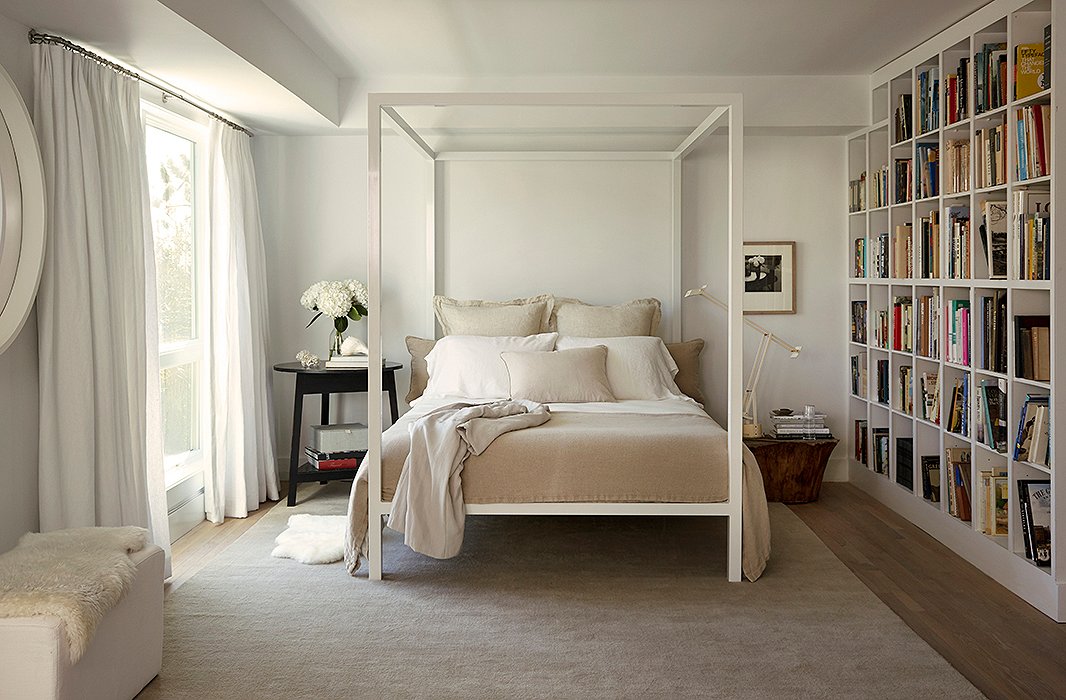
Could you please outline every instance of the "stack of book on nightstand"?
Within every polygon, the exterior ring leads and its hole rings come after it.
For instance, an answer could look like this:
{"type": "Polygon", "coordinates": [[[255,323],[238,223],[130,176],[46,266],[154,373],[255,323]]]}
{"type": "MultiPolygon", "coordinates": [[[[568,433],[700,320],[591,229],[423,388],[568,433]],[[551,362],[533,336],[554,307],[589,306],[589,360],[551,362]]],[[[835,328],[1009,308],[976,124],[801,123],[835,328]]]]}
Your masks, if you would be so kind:
{"type": "Polygon", "coordinates": [[[311,467],[318,470],[357,469],[365,451],[346,451],[326,453],[318,451],[310,447],[305,447],[305,454],[311,467]]]}
{"type": "Polygon", "coordinates": [[[825,425],[826,413],[816,413],[809,417],[801,413],[787,415],[781,415],[771,414],[770,418],[771,424],[770,437],[781,439],[821,439],[832,438],[831,430],[825,425]]]}

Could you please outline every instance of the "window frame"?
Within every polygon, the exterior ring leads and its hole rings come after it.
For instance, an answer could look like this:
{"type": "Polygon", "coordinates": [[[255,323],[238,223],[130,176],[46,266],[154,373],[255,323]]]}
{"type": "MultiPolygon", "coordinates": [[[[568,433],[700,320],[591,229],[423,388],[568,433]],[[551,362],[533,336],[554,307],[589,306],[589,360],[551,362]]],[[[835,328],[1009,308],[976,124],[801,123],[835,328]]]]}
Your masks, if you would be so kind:
{"type": "Polygon", "coordinates": [[[208,273],[210,261],[210,198],[208,163],[208,125],[200,120],[187,117],[142,96],[141,103],[145,129],[150,127],[163,130],[190,141],[194,144],[193,168],[194,190],[194,283],[195,287],[194,308],[194,325],[196,329],[196,339],[164,343],[160,337],[157,348],[160,371],[190,363],[197,363],[199,369],[197,387],[199,402],[198,448],[175,455],[164,455],[164,478],[167,489],[192,475],[205,474],[210,461],[211,409],[209,387],[209,358],[210,316],[208,312],[210,297],[210,281],[208,273]]]}

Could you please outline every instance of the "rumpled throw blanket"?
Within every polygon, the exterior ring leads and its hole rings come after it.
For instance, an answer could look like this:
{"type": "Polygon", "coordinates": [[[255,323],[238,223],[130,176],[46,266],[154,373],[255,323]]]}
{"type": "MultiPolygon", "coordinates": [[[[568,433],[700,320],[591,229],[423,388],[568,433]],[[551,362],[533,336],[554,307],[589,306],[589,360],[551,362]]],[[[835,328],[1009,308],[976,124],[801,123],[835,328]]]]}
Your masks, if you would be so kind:
{"type": "Polygon", "coordinates": [[[136,527],[87,527],[24,535],[15,548],[0,556],[0,617],[54,616],[61,620],[68,640],[71,663],[77,662],[85,651],[99,622],[127,593],[138,571],[129,554],[143,549],[147,542],[147,529],[136,527]]]}
{"type": "MultiPolygon", "coordinates": [[[[400,476],[390,512],[388,527],[403,533],[405,543],[415,551],[437,558],[448,558],[457,555],[462,545],[465,523],[461,476],[464,461],[471,454],[480,455],[500,434],[541,425],[550,419],[550,412],[544,405],[522,400],[506,400],[483,404],[453,403],[430,412],[410,426],[411,448],[400,476]]],[[[349,521],[345,546],[345,560],[349,573],[355,573],[365,552],[367,533],[368,464],[364,463],[357,474],[349,505],[349,521]]]]}

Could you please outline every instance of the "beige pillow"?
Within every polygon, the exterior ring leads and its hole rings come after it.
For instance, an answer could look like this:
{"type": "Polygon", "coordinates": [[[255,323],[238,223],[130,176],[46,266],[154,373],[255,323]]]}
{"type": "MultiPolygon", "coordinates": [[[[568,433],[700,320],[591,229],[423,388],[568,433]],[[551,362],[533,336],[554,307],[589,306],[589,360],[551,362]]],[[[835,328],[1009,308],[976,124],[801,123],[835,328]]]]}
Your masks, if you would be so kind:
{"type": "Polygon", "coordinates": [[[538,296],[501,302],[478,300],[459,300],[438,295],[433,300],[436,317],[445,335],[504,336],[527,336],[547,331],[553,302],[552,295],[544,294],[538,296]]]}
{"type": "Polygon", "coordinates": [[[429,381],[429,375],[426,357],[436,344],[436,340],[429,340],[407,335],[405,342],[411,357],[410,370],[410,388],[404,400],[409,403],[422,396],[429,381]]]}
{"type": "Polygon", "coordinates": [[[541,403],[563,402],[567,403],[604,402],[615,401],[606,374],[607,349],[605,345],[552,352],[502,352],[501,357],[508,368],[511,399],[524,399],[541,403]]]}
{"type": "Polygon", "coordinates": [[[635,300],[627,303],[613,306],[600,306],[590,305],[576,299],[556,298],[550,320],[551,328],[566,336],[589,337],[651,336],[656,334],[661,316],[661,305],[659,300],[652,298],[635,300]]]}
{"type": "Polygon", "coordinates": [[[678,368],[678,372],[673,379],[682,392],[699,403],[705,405],[705,401],[701,387],[702,381],[700,367],[700,356],[705,344],[704,339],[694,339],[689,341],[667,344],[666,347],[678,368]]]}

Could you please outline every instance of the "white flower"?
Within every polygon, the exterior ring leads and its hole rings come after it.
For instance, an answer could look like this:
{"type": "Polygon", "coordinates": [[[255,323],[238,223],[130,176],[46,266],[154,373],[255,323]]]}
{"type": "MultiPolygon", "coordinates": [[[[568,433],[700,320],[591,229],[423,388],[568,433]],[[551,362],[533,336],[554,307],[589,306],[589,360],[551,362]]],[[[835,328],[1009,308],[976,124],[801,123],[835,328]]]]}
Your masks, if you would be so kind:
{"type": "Polygon", "coordinates": [[[369,301],[369,293],[367,287],[360,281],[353,279],[349,279],[344,283],[353,298],[353,302],[367,308],[369,301]]]}
{"type": "Polygon", "coordinates": [[[352,296],[345,285],[340,282],[326,282],[319,292],[316,306],[323,314],[335,318],[346,317],[352,306],[352,296]]]}

